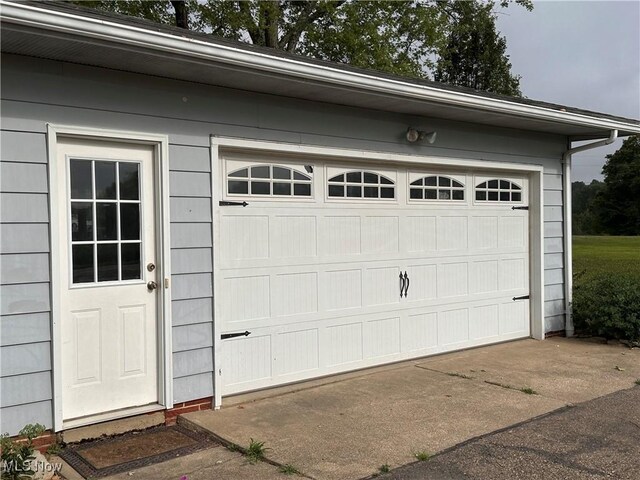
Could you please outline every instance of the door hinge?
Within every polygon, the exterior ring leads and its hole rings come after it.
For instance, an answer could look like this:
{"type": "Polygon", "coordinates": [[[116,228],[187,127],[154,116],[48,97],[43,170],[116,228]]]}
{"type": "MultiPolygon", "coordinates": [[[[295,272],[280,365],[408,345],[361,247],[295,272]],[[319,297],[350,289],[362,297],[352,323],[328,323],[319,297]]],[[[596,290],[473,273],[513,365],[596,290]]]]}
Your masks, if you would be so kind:
{"type": "Polygon", "coordinates": [[[525,295],[523,296],[517,296],[512,298],[513,301],[520,300],[530,299],[530,295],[525,295]]]}
{"type": "Polygon", "coordinates": [[[529,210],[529,206],[512,206],[512,210],[529,210]]]}
{"type": "Polygon", "coordinates": [[[248,203],[245,201],[241,202],[223,201],[219,201],[219,206],[240,206],[244,207],[248,206],[248,203]]]}
{"type": "Polygon", "coordinates": [[[244,336],[247,336],[251,334],[251,332],[247,331],[243,332],[231,333],[226,334],[222,334],[221,337],[222,340],[227,339],[244,336]]]}

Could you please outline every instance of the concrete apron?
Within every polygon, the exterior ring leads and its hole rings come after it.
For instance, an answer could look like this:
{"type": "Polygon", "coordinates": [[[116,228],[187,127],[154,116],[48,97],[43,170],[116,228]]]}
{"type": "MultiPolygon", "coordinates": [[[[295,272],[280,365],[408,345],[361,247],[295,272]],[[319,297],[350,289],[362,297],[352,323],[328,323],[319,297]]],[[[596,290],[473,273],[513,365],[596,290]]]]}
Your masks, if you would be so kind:
{"type": "Polygon", "coordinates": [[[393,468],[413,461],[417,452],[435,453],[469,439],[549,412],[559,408],[632,386],[640,376],[640,350],[559,338],[544,341],[524,340],[408,362],[391,367],[370,370],[344,380],[242,404],[235,404],[217,411],[202,411],[183,415],[183,421],[208,430],[227,441],[246,447],[251,438],[267,443],[267,458],[281,464],[291,464],[308,476],[319,479],[361,478],[377,472],[385,464],[393,468]],[[538,394],[526,394],[518,389],[530,387],[538,394]]]}

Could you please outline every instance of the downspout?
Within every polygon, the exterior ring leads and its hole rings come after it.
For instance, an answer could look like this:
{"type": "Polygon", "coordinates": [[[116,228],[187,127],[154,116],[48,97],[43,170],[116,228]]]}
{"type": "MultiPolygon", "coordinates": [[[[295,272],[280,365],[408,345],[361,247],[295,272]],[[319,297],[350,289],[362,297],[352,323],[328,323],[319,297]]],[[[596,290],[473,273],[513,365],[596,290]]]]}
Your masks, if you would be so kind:
{"type": "Polygon", "coordinates": [[[571,165],[572,155],[576,153],[611,144],[618,138],[618,130],[610,130],[609,138],[577,147],[568,149],[563,155],[562,161],[563,165],[563,215],[564,237],[564,256],[565,312],[565,334],[568,338],[574,335],[574,327],[572,315],[572,297],[573,279],[572,256],[572,228],[571,221],[572,217],[571,180],[571,165]]]}

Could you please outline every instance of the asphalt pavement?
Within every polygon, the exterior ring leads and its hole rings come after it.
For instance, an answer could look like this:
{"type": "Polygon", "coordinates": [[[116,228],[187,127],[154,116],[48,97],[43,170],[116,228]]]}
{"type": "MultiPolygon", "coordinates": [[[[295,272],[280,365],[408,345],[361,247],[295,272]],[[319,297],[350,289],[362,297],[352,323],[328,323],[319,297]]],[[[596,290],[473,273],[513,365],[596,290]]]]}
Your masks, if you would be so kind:
{"type": "Polygon", "coordinates": [[[640,385],[547,414],[508,428],[473,439],[439,453],[428,460],[403,466],[377,478],[387,480],[443,480],[472,479],[511,480],[522,479],[561,480],[605,479],[640,480],[640,385]]]}

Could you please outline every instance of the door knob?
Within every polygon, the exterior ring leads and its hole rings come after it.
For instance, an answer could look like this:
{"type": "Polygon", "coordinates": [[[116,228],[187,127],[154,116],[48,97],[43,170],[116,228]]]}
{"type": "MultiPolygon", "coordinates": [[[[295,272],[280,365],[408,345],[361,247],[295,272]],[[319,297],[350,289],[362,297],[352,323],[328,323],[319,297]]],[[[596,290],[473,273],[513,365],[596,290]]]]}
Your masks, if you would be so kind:
{"type": "Polygon", "coordinates": [[[154,281],[150,281],[147,283],[147,287],[149,291],[152,291],[158,288],[158,286],[156,282],[154,281]]]}

